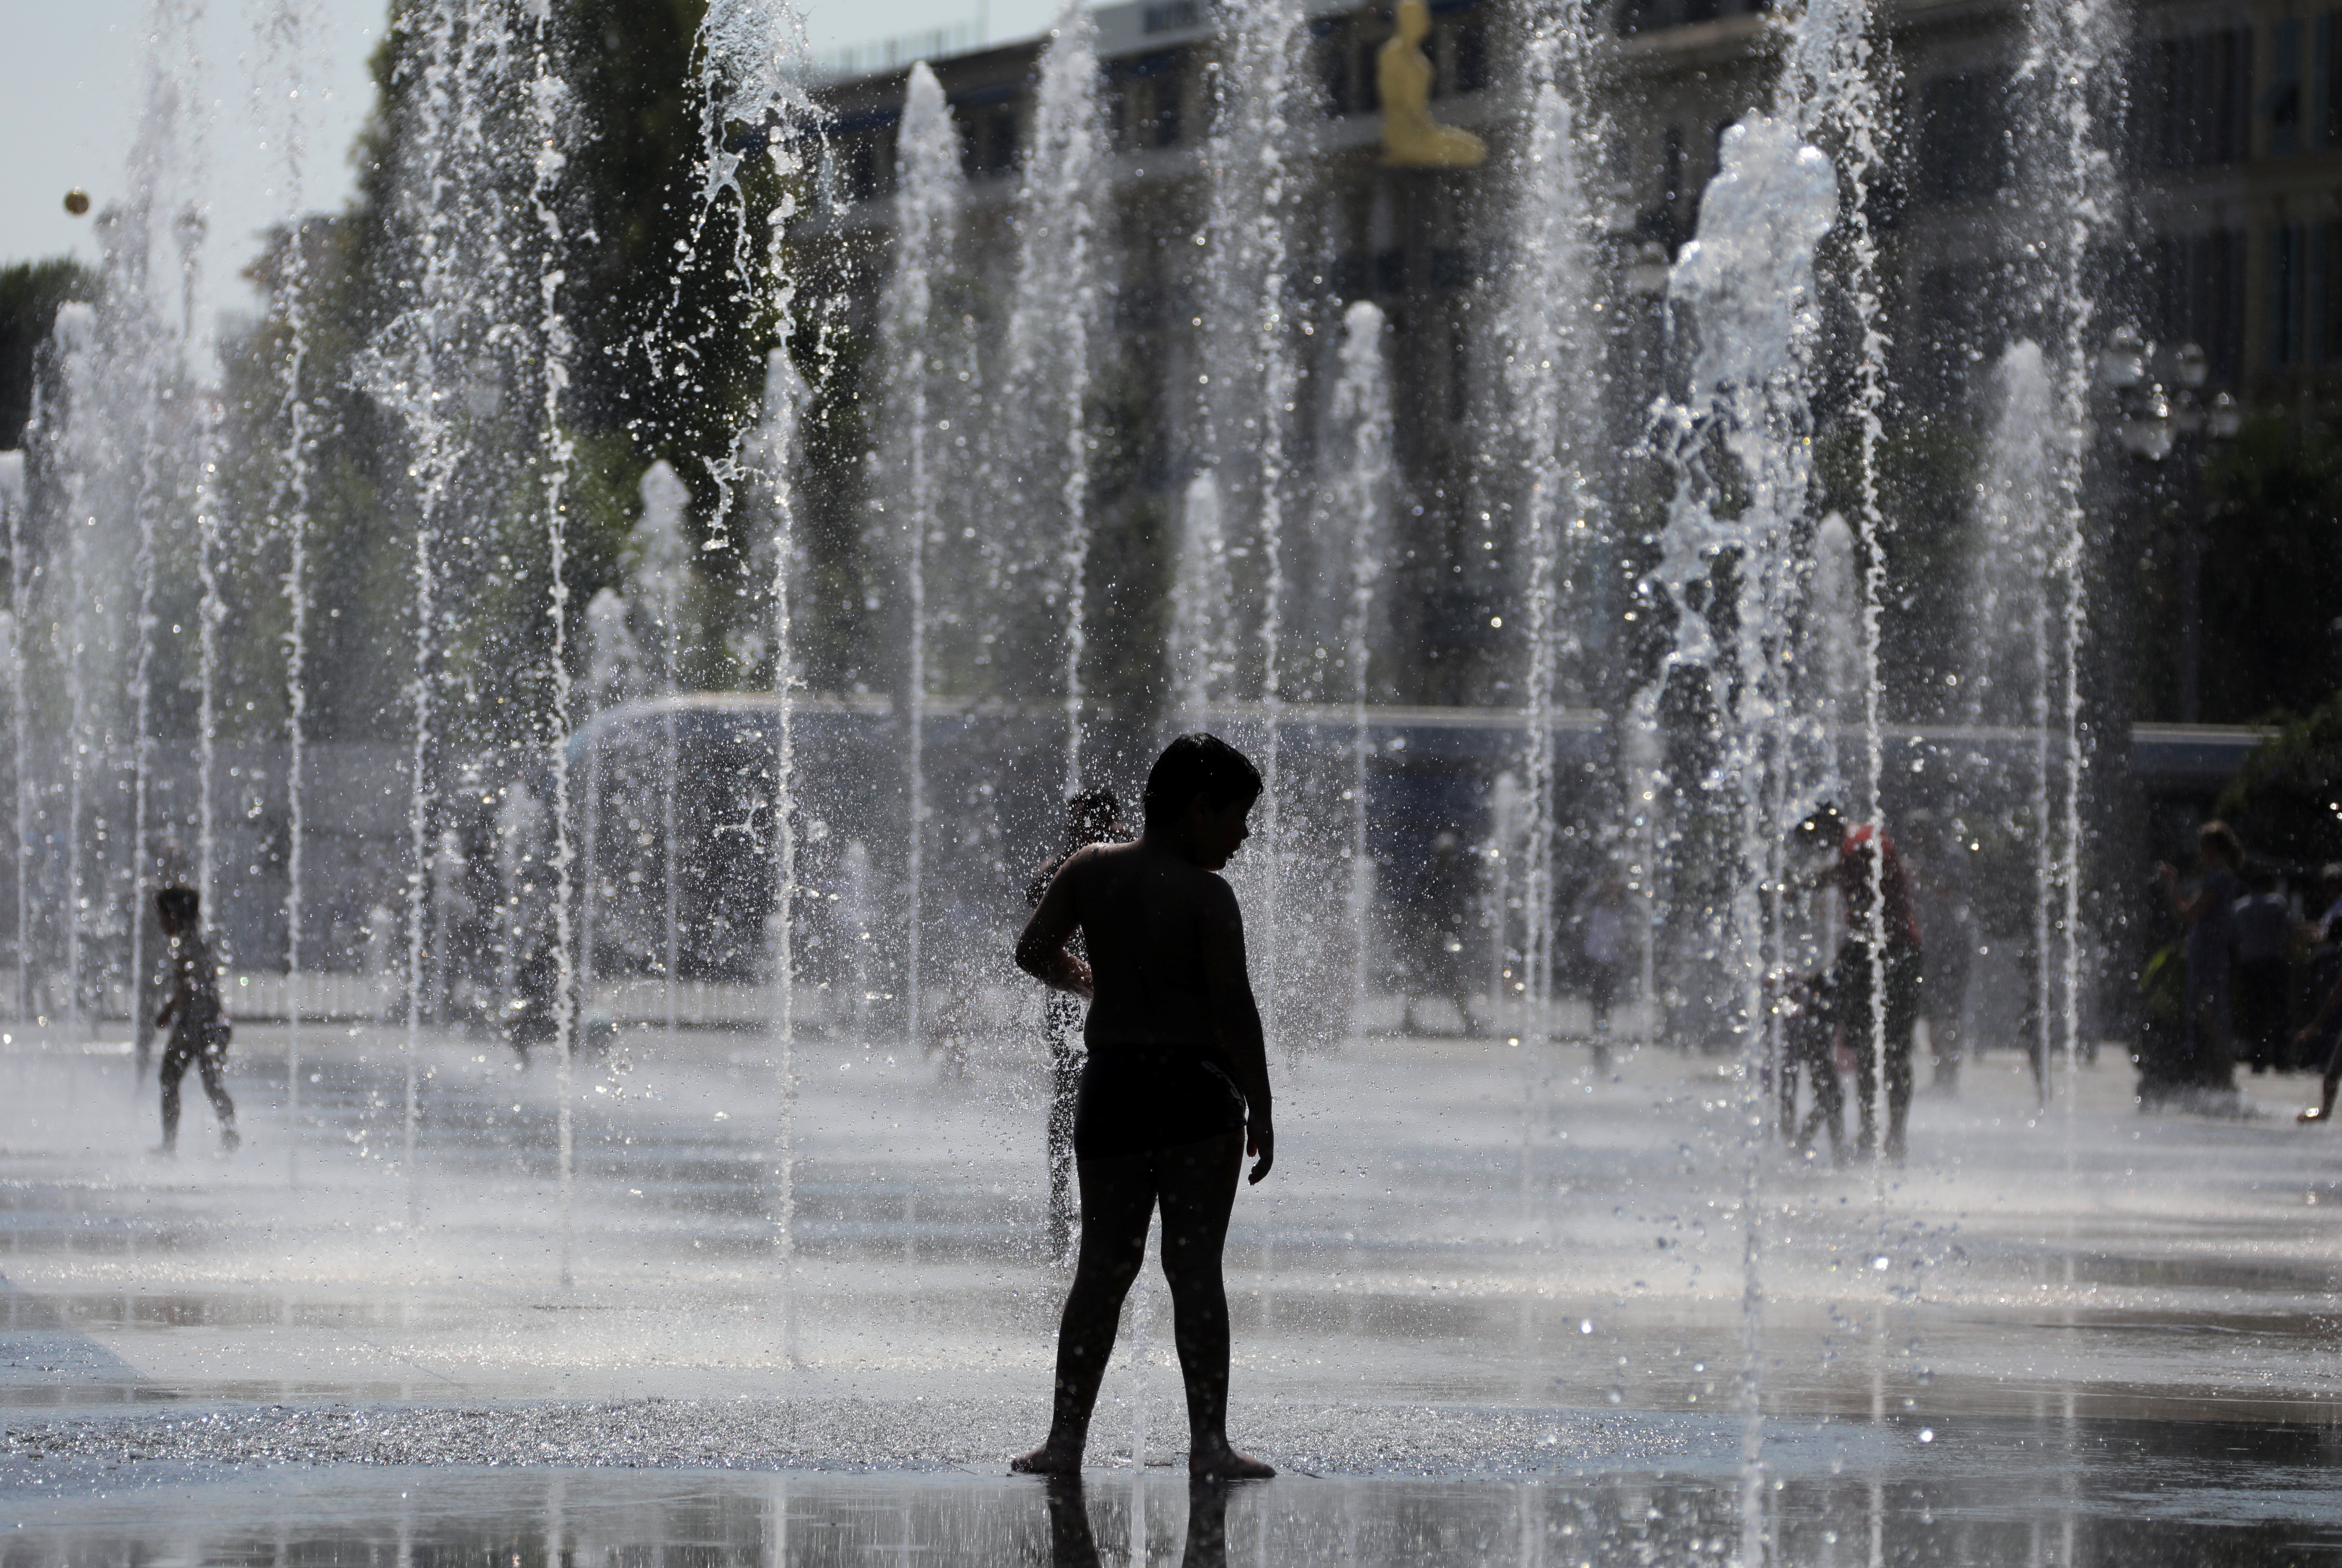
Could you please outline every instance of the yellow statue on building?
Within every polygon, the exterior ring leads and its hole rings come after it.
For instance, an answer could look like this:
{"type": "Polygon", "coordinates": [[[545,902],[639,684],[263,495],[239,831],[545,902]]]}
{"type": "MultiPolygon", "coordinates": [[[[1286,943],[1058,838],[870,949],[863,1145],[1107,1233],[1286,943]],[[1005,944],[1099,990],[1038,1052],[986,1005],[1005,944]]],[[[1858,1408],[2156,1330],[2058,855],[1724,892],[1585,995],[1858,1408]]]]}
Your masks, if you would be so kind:
{"type": "Polygon", "coordinates": [[[1377,84],[1384,115],[1382,164],[1387,166],[1469,167],[1480,165],[1487,155],[1485,143],[1471,133],[1436,122],[1428,108],[1435,71],[1421,46],[1430,29],[1430,15],[1426,0],[1399,0],[1396,15],[1396,33],[1380,50],[1377,61],[1377,84]]]}

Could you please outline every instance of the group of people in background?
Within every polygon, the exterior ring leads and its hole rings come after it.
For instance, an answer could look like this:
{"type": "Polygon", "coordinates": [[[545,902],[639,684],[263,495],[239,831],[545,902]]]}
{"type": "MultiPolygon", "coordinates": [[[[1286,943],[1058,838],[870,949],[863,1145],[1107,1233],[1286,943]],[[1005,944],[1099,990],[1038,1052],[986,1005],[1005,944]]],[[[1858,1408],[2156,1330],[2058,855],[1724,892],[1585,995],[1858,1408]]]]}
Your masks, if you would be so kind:
{"type": "Polygon", "coordinates": [[[2197,834],[2197,874],[2190,886],[2168,862],[2156,868],[2165,898],[2182,930],[2178,1060],[2174,1075],[2195,1086],[2217,1090],[2232,1085],[2234,1067],[2241,1062],[2255,1074],[2314,1069],[2323,1075],[2321,1104],[2300,1114],[2302,1123],[2330,1121],[2342,1075],[2342,864],[2326,865],[2317,876],[2315,894],[2297,910],[2279,867],[2249,863],[2242,842],[2228,824],[2216,820],[2203,824],[2197,834]]]}

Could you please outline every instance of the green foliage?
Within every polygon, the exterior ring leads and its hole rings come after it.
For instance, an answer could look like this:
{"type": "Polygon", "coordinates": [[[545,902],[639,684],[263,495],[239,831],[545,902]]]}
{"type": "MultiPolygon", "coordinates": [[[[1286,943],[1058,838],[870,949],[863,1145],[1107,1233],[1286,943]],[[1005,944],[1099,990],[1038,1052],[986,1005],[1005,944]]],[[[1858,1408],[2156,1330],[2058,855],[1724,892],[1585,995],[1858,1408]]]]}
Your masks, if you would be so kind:
{"type": "Polygon", "coordinates": [[[36,352],[48,335],[58,305],[68,301],[90,302],[97,299],[102,281],[97,272],[66,257],[0,267],[0,451],[21,445],[31,406],[36,352]]]}
{"type": "Polygon", "coordinates": [[[2333,688],[2342,642],[2342,444],[2329,428],[2274,416],[2250,421],[2225,451],[2217,450],[2206,465],[2209,518],[2203,578],[2201,690],[2204,717],[2210,722],[2249,723],[2277,711],[2305,713],[2325,700],[2333,688]]]}
{"type": "Polygon", "coordinates": [[[2342,693],[2337,693],[2257,747],[2217,801],[2215,813],[2236,828],[2254,854],[2306,865],[2342,859],[2342,693]]]}

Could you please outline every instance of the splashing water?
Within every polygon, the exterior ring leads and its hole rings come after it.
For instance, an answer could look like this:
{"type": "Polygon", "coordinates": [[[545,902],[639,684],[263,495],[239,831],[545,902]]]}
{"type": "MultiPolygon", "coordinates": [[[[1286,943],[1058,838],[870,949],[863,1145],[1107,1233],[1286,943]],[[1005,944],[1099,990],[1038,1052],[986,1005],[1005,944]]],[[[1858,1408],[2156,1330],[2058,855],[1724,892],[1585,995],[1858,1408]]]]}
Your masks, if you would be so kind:
{"type": "Polygon", "coordinates": [[[1658,444],[1676,480],[1650,581],[1673,610],[1673,644],[1661,677],[1690,680],[1719,720],[1721,751],[1711,785],[1730,867],[1721,928],[1715,933],[1732,992],[1721,1000],[1739,1049],[1743,1182],[1743,1562],[1762,1561],[1763,1419],[1759,1395],[1762,1232],[1757,1206],[1764,1120],[1761,1084],[1768,1048],[1765,984],[1775,962],[1767,893],[1782,883],[1784,824],[1777,819],[1789,701],[1790,644],[1804,579],[1804,508],[1812,486],[1807,376],[1816,325],[1815,253],[1839,217],[1837,173],[1789,121],[1752,115],[1721,139],[1719,171],[1704,195],[1701,236],[1685,248],[1669,275],[1668,299],[1677,329],[1697,335],[1686,402],[1662,408],[1658,444]],[[1707,619],[1712,594],[1729,595],[1732,627],[1720,640],[1707,619]],[[1740,504],[1732,515],[1718,510],[1727,486],[1740,504]]]}
{"type": "Polygon", "coordinates": [[[643,508],[634,534],[639,547],[629,575],[633,603],[647,607],[656,634],[659,694],[663,700],[659,743],[660,881],[663,889],[661,973],[666,1036],[672,1040],[677,1023],[681,881],[676,804],[678,779],[677,719],[674,702],[682,690],[680,661],[684,645],[683,597],[690,569],[690,547],[684,532],[684,519],[691,500],[689,491],[670,464],[661,459],[646,468],[637,486],[643,508]]]}
{"type": "Polygon", "coordinates": [[[1058,591],[1062,608],[1061,679],[1066,726],[1066,793],[1082,788],[1086,592],[1090,542],[1090,450],[1086,410],[1101,297],[1095,235],[1106,149],[1094,24],[1081,0],[1068,0],[1060,9],[1040,64],[1032,142],[1016,202],[1019,246],[1016,289],[1007,331],[1006,418],[999,422],[1020,472],[1056,472],[1058,591]]]}
{"type": "Polygon", "coordinates": [[[914,1044],[921,1041],[926,819],[925,726],[927,700],[927,564],[942,525],[940,511],[946,454],[933,440],[936,366],[929,352],[941,315],[935,295],[938,276],[954,255],[962,176],[959,143],[940,85],[924,62],[910,71],[899,135],[896,258],[881,312],[892,336],[886,397],[889,444],[873,465],[895,476],[901,512],[888,540],[902,564],[907,624],[905,695],[906,807],[904,897],[906,914],[905,1029],[914,1044]]]}
{"type": "Polygon", "coordinates": [[[16,974],[13,1005],[15,1020],[21,1024],[32,1017],[29,943],[31,896],[31,796],[26,774],[29,713],[26,701],[24,637],[31,574],[15,564],[25,562],[26,492],[24,452],[0,452],[0,519],[4,519],[11,573],[10,605],[5,626],[5,672],[9,701],[16,950],[16,974]]]}
{"type": "Polygon", "coordinates": [[[1286,494],[1290,476],[1291,416],[1302,375],[1293,340],[1287,279],[1296,200],[1286,150],[1295,142],[1293,97],[1304,15],[1296,0],[1238,0],[1226,10],[1227,58],[1213,79],[1217,105],[1215,133],[1204,152],[1209,180],[1206,366],[1202,402],[1205,466],[1219,477],[1221,500],[1244,505],[1253,519],[1247,535],[1258,574],[1255,631],[1263,730],[1261,818],[1256,860],[1237,865],[1233,878],[1256,898],[1262,1027],[1272,1050],[1281,1037],[1286,975],[1282,892],[1290,848],[1282,831],[1286,494]]]}
{"type": "Polygon", "coordinates": [[[1217,477],[1206,469],[1190,480],[1183,494],[1168,653],[1175,690],[1174,708],[1179,726],[1205,726],[1211,704],[1235,673],[1228,632],[1233,595],[1217,477]]]}
{"type": "MultiPolygon", "coordinates": [[[[283,581],[286,624],[284,634],[286,757],[285,924],[286,1106],[289,1125],[299,1125],[308,764],[308,631],[313,595],[309,574],[310,509],[316,432],[306,377],[309,340],[309,254],[304,227],[306,128],[302,105],[315,19],[304,0],[275,0],[272,9],[255,14],[263,65],[254,86],[256,98],[274,93],[283,105],[282,119],[269,128],[276,137],[288,228],[279,289],[287,345],[280,361],[276,397],[283,434],[277,479],[265,525],[286,542],[287,563],[283,581]]],[[[287,1140],[287,1178],[298,1182],[298,1137],[287,1140]]]]}
{"type": "Polygon", "coordinates": [[[1554,847],[1557,805],[1554,760],[1556,686],[1564,656],[1579,650],[1563,601],[1576,586],[1571,559],[1602,536],[1600,506],[1587,472],[1594,434],[1579,389],[1600,382],[1602,345],[1588,325],[1598,311],[1592,255],[1594,210],[1583,158],[1608,135],[1592,105],[1591,72],[1598,23],[1585,5],[1572,4],[1539,15],[1527,34],[1524,63],[1531,97],[1528,141],[1513,173],[1516,257],[1507,269],[1501,317],[1506,377],[1517,416],[1518,461],[1524,508],[1525,721],[1519,771],[1525,794],[1519,902],[1523,931],[1518,955],[1491,998],[1500,1005],[1519,999],[1521,1037],[1531,1073],[1543,1071],[1550,1025],[1554,847]]]}
{"type": "MultiPolygon", "coordinates": [[[[2118,69],[2117,12],[2103,0],[2079,0],[2064,6],[2027,6],[2026,55],[2019,76],[2031,86],[2030,122],[2017,142],[2028,152],[2022,172],[2021,207],[2033,232],[2037,294],[2049,306],[2055,335],[2043,349],[2054,396],[2050,476],[2057,516],[2049,564],[2059,596],[2055,672],[2045,678],[2045,705],[2051,707],[2059,784],[2057,817],[2041,816],[2042,881],[2062,890],[2057,912],[2059,1022],[2068,1085],[2073,1084],[2080,1042],[2086,938],[2082,920],[2083,791],[2088,763],[2082,713],[2081,655],[2089,633],[2086,575],[2088,549],[2083,436],[2090,419],[2091,337],[2098,325],[2097,302],[2088,290],[2092,250],[2121,210],[2120,178],[2110,148],[2101,144],[2100,120],[2122,124],[2126,107],[2118,69]]],[[[2053,958],[2045,930],[2037,961],[2047,973],[2053,958]]]]}
{"type": "Polygon", "coordinates": [[[1349,583],[1343,626],[1352,699],[1348,909],[1354,943],[1349,1027],[1354,1040],[1363,1033],[1368,984],[1374,873],[1367,838],[1370,734],[1367,721],[1372,632],[1394,481],[1391,390],[1385,345],[1386,321],[1379,306],[1362,301],[1352,305],[1345,315],[1340,377],[1334,392],[1333,414],[1337,429],[1347,435],[1334,444],[1343,461],[1333,475],[1329,498],[1333,516],[1349,519],[1349,583]]]}
{"type": "Polygon", "coordinates": [[[545,752],[551,774],[555,982],[553,1006],[557,1069],[557,1126],[561,1223],[560,1280],[565,1287],[574,1283],[574,1075],[578,1019],[573,903],[575,854],[572,839],[570,757],[572,680],[568,666],[567,490],[575,445],[562,421],[572,337],[561,301],[565,236],[556,204],[566,157],[558,147],[566,88],[554,67],[550,0],[531,0],[534,71],[528,92],[535,138],[531,204],[541,245],[535,345],[539,356],[540,464],[551,635],[547,671],[545,752]]]}

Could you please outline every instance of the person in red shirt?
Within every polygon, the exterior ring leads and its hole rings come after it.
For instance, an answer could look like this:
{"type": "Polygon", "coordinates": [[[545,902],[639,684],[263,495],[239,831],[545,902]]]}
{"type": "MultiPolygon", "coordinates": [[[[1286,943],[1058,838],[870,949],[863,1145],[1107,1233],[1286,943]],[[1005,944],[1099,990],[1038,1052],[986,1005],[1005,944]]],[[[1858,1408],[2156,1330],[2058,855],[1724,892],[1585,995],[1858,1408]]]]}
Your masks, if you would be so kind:
{"type": "Polygon", "coordinates": [[[1885,1065],[1888,1123],[1884,1148],[1887,1158],[1899,1162],[1905,1157],[1907,1113],[1912,1091],[1912,1049],[1921,1002],[1922,957],[1920,934],[1909,877],[1891,837],[1874,824],[1849,828],[1835,804],[1824,804],[1797,826],[1797,837],[1808,851],[1836,846],[1833,859],[1807,881],[1808,886],[1837,885],[1847,933],[1827,975],[1816,977],[1830,1017],[1838,1025],[1856,1059],[1860,1152],[1867,1158],[1877,1147],[1876,1105],[1878,1062],[1873,985],[1875,974],[1883,969],[1885,1065]],[[1879,896],[1885,950],[1876,960],[1871,946],[1874,887],[1879,896]]]}

